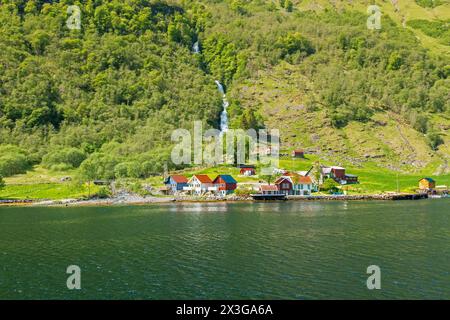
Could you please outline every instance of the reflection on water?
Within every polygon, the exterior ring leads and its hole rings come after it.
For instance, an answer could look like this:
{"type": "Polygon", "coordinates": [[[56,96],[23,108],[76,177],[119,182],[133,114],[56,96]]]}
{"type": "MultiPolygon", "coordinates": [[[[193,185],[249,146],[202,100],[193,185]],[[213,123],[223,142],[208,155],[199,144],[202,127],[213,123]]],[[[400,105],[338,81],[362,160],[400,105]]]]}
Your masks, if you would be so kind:
{"type": "Polygon", "coordinates": [[[238,299],[245,298],[264,299],[268,298],[305,299],[330,298],[450,298],[450,235],[449,200],[442,200],[366,202],[339,202],[204,203],[168,204],[131,207],[27,208],[0,208],[0,298],[115,299],[238,299]],[[66,267],[72,264],[80,266],[82,273],[82,291],[69,291],[66,287],[66,267]],[[366,288],[367,265],[379,265],[382,273],[382,290],[370,291],[366,288]]]}

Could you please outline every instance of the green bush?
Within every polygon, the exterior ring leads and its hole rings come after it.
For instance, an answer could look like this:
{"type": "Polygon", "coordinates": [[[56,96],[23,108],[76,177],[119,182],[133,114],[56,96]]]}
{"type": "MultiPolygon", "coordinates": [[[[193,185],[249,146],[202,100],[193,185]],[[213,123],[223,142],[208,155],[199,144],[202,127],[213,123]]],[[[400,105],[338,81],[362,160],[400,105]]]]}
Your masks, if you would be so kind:
{"type": "Polygon", "coordinates": [[[143,171],[142,165],[139,162],[135,161],[127,161],[129,162],[125,162],[117,164],[114,169],[114,173],[116,178],[139,178],[143,176],[144,176],[143,171]]]}
{"type": "Polygon", "coordinates": [[[5,183],[2,176],[0,174],[0,191],[3,187],[4,189],[5,183]]]}
{"type": "Polygon", "coordinates": [[[432,150],[437,150],[439,146],[440,145],[444,143],[444,141],[441,136],[438,133],[434,132],[430,132],[432,133],[428,133],[426,137],[427,137],[427,141],[432,150]]]}
{"type": "Polygon", "coordinates": [[[279,57],[288,61],[292,63],[296,63],[299,59],[312,54],[316,52],[310,41],[300,34],[301,33],[295,32],[297,33],[292,33],[278,39],[278,40],[275,44],[279,51],[279,57]]]}
{"type": "Polygon", "coordinates": [[[415,0],[416,3],[420,6],[426,8],[433,8],[438,6],[444,3],[442,0],[415,0]]]}
{"type": "Polygon", "coordinates": [[[126,163],[120,163],[116,165],[114,169],[114,174],[116,178],[124,178],[128,177],[128,168],[126,163]]]}
{"type": "Polygon", "coordinates": [[[2,153],[0,156],[0,175],[5,176],[10,176],[21,173],[25,173],[27,169],[31,167],[27,157],[21,153],[2,153]]]}
{"type": "Polygon", "coordinates": [[[42,162],[43,166],[50,169],[59,168],[69,169],[74,168],[78,168],[82,162],[86,159],[86,154],[82,151],[76,148],[65,148],[61,149],[55,150],[47,154],[43,157],[42,162]]]}
{"type": "Polygon", "coordinates": [[[111,195],[112,194],[110,189],[108,187],[104,186],[103,186],[99,188],[99,189],[94,196],[99,198],[102,199],[109,198],[111,195]]]}
{"type": "Polygon", "coordinates": [[[321,190],[326,191],[330,193],[333,193],[339,191],[338,185],[339,187],[339,185],[334,179],[330,178],[328,180],[327,178],[321,186],[321,190]]]}

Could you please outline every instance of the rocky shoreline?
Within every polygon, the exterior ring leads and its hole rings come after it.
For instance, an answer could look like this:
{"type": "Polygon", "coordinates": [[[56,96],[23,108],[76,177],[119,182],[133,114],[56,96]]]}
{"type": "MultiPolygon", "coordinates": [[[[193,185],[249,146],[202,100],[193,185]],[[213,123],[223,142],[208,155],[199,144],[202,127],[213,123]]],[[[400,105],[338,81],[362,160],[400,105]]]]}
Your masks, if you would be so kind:
{"type": "MultiPolygon", "coordinates": [[[[89,199],[85,200],[75,199],[51,200],[0,200],[0,206],[67,206],[102,206],[125,205],[141,205],[152,204],[175,203],[196,203],[219,202],[257,202],[250,196],[240,196],[232,195],[224,198],[212,196],[205,197],[181,196],[165,197],[145,196],[145,197],[129,194],[116,197],[101,199],[89,199]]],[[[373,195],[330,195],[296,196],[287,196],[287,201],[352,201],[383,200],[415,200],[428,198],[428,194],[377,194],[373,195]]]]}

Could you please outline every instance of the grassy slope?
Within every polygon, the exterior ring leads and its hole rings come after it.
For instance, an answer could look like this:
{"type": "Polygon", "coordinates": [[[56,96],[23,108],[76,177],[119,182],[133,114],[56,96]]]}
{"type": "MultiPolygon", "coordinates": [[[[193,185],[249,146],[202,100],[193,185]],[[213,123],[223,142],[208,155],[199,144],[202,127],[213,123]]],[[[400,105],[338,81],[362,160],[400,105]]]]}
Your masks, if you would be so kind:
{"type": "MultiPolygon", "coordinates": [[[[447,164],[450,159],[450,137],[447,132],[450,127],[450,119],[444,114],[433,116],[430,122],[433,126],[440,128],[445,143],[439,147],[439,151],[435,152],[430,149],[424,136],[410,127],[401,117],[391,113],[378,113],[373,116],[373,121],[366,124],[354,122],[342,129],[333,129],[323,110],[308,110],[302,105],[307,105],[307,96],[312,94],[314,85],[302,75],[300,67],[282,63],[275,67],[258,72],[258,76],[234,87],[229,94],[235,99],[240,101],[244,107],[256,106],[264,116],[266,127],[280,129],[284,147],[290,148],[299,147],[306,148],[319,153],[323,160],[330,160],[348,166],[361,164],[369,160],[375,160],[380,167],[406,173],[411,172],[419,173],[423,168],[427,168],[429,174],[441,174],[450,172],[447,164]]],[[[388,15],[401,26],[403,16],[407,19],[450,19],[450,3],[433,9],[423,8],[411,1],[399,1],[397,12],[390,1],[376,1],[383,13],[388,15]]],[[[302,10],[324,10],[333,6],[338,10],[346,8],[365,12],[371,1],[347,1],[305,0],[296,2],[296,8],[302,10]]],[[[440,44],[438,40],[424,35],[424,46],[430,49],[433,54],[445,54],[450,47],[440,44]]],[[[420,39],[422,34],[417,30],[413,30],[420,39]]]]}
{"type": "MultiPolygon", "coordinates": [[[[403,171],[418,171],[425,166],[435,166],[433,173],[445,173],[439,168],[449,157],[450,136],[444,135],[445,144],[439,147],[439,152],[433,152],[428,146],[424,136],[413,129],[395,114],[381,113],[375,114],[372,122],[367,123],[353,122],[343,129],[332,128],[323,110],[309,111],[303,105],[305,101],[303,94],[310,85],[293,66],[283,63],[272,69],[260,73],[258,78],[248,81],[233,89],[233,97],[241,102],[243,106],[257,106],[265,117],[267,127],[280,129],[283,145],[288,148],[301,147],[319,153],[324,160],[331,159],[344,165],[354,165],[362,163],[369,159],[375,159],[380,166],[403,171]]],[[[436,124],[448,129],[450,120],[442,115],[431,120],[436,124]]]]}
{"type": "MultiPolygon", "coordinates": [[[[57,172],[53,172],[38,166],[24,174],[16,175],[5,179],[6,186],[0,192],[0,199],[57,199],[80,198],[87,197],[89,193],[89,190],[87,186],[82,184],[70,181],[66,182],[61,182],[61,178],[66,176],[75,177],[75,171],[57,172]]],[[[98,187],[92,185],[90,189],[91,194],[95,193],[98,189],[98,187]]]]}
{"type": "MultiPolygon", "coordinates": [[[[336,8],[337,10],[348,9],[357,10],[366,13],[368,5],[377,4],[381,9],[382,14],[388,15],[396,22],[400,25],[404,22],[416,19],[433,20],[446,20],[450,19],[450,2],[446,3],[434,8],[424,8],[420,6],[413,0],[397,0],[397,11],[391,0],[372,1],[362,0],[303,0],[294,2],[299,10],[323,10],[326,8],[336,8]]],[[[415,33],[425,47],[429,49],[434,54],[441,54],[450,55],[450,47],[444,45],[437,39],[428,36],[419,30],[405,26],[415,33]]]]}

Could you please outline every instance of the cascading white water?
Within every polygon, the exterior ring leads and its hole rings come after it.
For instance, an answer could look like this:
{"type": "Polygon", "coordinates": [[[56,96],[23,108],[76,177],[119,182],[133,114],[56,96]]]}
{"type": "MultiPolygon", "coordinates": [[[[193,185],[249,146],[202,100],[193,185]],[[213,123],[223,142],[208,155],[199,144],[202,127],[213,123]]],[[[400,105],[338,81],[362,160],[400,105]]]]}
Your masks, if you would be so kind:
{"type": "Polygon", "coordinates": [[[192,48],[193,52],[196,54],[200,53],[200,51],[199,42],[197,42],[199,41],[195,42],[192,48]]]}
{"type": "Polygon", "coordinates": [[[219,81],[216,80],[215,82],[217,86],[219,91],[222,94],[223,98],[222,97],[223,104],[222,102],[223,107],[223,111],[221,112],[220,119],[220,130],[222,134],[228,130],[228,123],[227,108],[229,105],[229,103],[226,97],[226,95],[224,89],[222,85],[219,81]]]}

